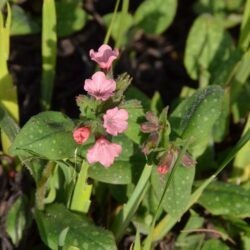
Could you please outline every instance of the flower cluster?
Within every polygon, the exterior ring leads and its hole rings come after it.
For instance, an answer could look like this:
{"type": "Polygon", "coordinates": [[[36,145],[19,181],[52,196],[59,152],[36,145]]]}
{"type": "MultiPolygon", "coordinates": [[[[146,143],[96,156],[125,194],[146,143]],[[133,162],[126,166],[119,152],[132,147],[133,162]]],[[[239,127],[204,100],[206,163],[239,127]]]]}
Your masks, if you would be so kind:
{"type": "MultiPolygon", "coordinates": [[[[158,117],[152,112],[147,112],[145,116],[146,121],[141,124],[141,132],[148,134],[148,136],[146,140],[142,146],[142,152],[148,157],[153,154],[155,159],[156,159],[155,163],[157,167],[157,172],[162,175],[169,173],[175,164],[178,157],[181,151],[180,145],[177,145],[169,140],[170,128],[167,117],[168,108],[164,108],[162,112],[158,117]]],[[[188,152],[187,152],[181,157],[180,164],[185,167],[191,167],[196,165],[196,162],[188,152]]]]}
{"type": "Polygon", "coordinates": [[[86,79],[84,85],[84,90],[95,100],[101,104],[104,109],[101,113],[100,110],[93,119],[97,121],[88,122],[88,127],[86,124],[77,128],[73,131],[73,137],[76,143],[81,144],[86,142],[91,134],[94,134],[95,138],[95,144],[87,150],[87,157],[89,164],[100,163],[105,167],[110,167],[113,163],[116,157],[118,157],[122,151],[122,148],[120,144],[110,142],[107,138],[109,136],[116,136],[126,130],[128,126],[128,113],[125,109],[117,107],[115,103],[108,108],[105,108],[105,102],[108,102],[115,93],[116,89],[116,81],[108,76],[111,70],[112,63],[119,55],[119,51],[115,49],[114,51],[110,46],[104,44],[99,48],[97,52],[90,50],[90,58],[98,64],[103,71],[98,71],[92,75],[91,79],[86,79]],[[98,133],[93,131],[91,127],[92,123],[96,125],[100,115],[101,119],[101,128],[99,128],[98,133]]]}

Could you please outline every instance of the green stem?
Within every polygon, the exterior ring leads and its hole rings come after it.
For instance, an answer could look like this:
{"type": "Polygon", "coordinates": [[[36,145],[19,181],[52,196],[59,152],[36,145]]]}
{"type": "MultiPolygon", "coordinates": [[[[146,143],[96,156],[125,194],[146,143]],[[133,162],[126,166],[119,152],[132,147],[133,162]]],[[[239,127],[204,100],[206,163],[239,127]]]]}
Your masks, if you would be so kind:
{"type": "Polygon", "coordinates": [[[123,235],[128,225],[140,204],[148,188],[149,184],[148,182],[151,174],[152,169],[151,165],[146,164],[141,175],[139,180],[136,186],[134,191],[128,201],[127,204],[124,205],[122,209],[115,218],[113,223],[111,227],[111,229],[114,233],[116,240],[119,241],[123,235]]]}
{"type": "Polygon", "coordinates": [[[73,194],[70,206],[70,209],[78,212],[87,213],[89,209],[90,203],[90,198],[92,189],[92,185],[87,184],[88,170],[89,166],[86,161],[83,161],[82,164],[80,172],[78,175],[73,194]]]}
{"type": "Polygon", "coordinates": [[[42,176],[37,185],[36,196],[36,205],[37,209],[42,210],[44,209],[44,201],[46,190],[46,185],[48,180],[50,176],[54,170],[55,166],[50,161],[45,167],[42,173],[42,176]]]}
{"type": "Polygon", "coordinates": [[[107,44],[109,41],[111,33],[113,26],[114,21],[117,13],[120,2],[120,0],[117,0],[116,2],[115,9],[114,9],[110,25],[109,26],[109,27],[104,40],[104,44],[107,44]]]}
{"type": "MultiPolygon", "coordinates": [[[[186,209],[185,208],[185,212],[191,208],[197,201],[200,197],[205,188],[213,181],[216,177],[228,164],[235,156],[240,149],[250,140],[250,129],[249,129],[227,156],[221,164],[218,170],[214,174],[204,181],[202,185],[197,188],[191,196],[190,201],[186,209]]],[[[163,238],[171,229],[174,225],[178,222],[176,218],[171,217],[170,215],[166,215],[156,226],[153,231],[152,237],[152,241],[157,241],[163,238]]]]}

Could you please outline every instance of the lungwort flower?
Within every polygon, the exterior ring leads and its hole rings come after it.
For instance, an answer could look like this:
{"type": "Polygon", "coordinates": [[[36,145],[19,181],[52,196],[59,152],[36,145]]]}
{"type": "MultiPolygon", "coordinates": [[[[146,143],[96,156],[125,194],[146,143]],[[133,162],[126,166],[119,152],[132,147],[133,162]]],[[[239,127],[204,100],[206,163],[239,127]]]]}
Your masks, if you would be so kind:
{"type": "Polygon", "coordinates": [[[106,101],[108,98],[112,96],[116,88],[116,82],[112,79],[107,79],[104,73],[100,71],[98,71],[93,75],[91,79],[86,79],[85,82],[84,88],[88,93],[90,95],[94,97],[98,100],[106,101]]]}
{"type": "Polygon", "coordinates": [[[82,144],[87,141],[90,135],[90,133],[91,133],[89,128],[85,127],[80,127],[76,129],[73,132],[73,137],[76,143],[78,144],[82,144]]]}
{"type": "Polygon", "coordinates": [[[89,53],[91,60],[95,61],[99,66],[100,68],[104,69],[108,70],[107,69],[111,68],[112,62],[119,56],[119,52],[117,49],[111,50],[113,49],[109,46],[105,44],[103,44],[98,50],[96,53],[92,48],[89,53]]]}
{"type": "Polygon", "coordinates": [[[108,140],[103,137],[99,137],[101,138],[97,139],[93,147],[90,148],[87,153],[87,159],[90,164],[96,163],[98,162],[104,166],[105,167],[110,167],[113,163],[116,157],[118,157],[122,151],[122,149],[121,145],[114,143],[109,142],[108,140]]]}
{"type": "Polygon", "coordinates": [[[128,112],[124,109],[118,109],[116,106],[115,108],[107,110],[104,116],[103,117],[103,121],[104,119],[103,125],[106,130],[106,132],[110,134],[115,136],[119,133],[121,133],[125,131],[127,129],[128,125],[128,112]]]}

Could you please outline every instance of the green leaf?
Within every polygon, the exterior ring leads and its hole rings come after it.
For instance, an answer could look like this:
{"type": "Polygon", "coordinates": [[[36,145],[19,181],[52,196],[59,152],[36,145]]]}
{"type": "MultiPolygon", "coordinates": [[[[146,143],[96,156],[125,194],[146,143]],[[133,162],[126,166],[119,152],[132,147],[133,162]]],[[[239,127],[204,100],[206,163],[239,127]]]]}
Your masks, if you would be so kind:
{"type": "Polygon", "coordinates": [[[243,247],[243,250],[246,250],[250,249],[250,236],[241,235],[241,239],[243,247]]]}
{"type": "Polygon", "coordinates": [[[128,122],[128,127],[126,131],[125,130],[125,135],[133,141],[134,143],[139,144],[140,144],[142,135],[140,129],[140,123],[143,118],[144,114],[143,108],[142,107],[139,101],[135,100],[131,100],[127,101],[119,107],[126,109],[129,115],[128,122]]]}
{"type": "MultiPolygon", "coordinates": [[[[172,216],[179,219],[179,218],[185,210],[190,198],[192,185],[194,179],[195,167],[187,168],[181,166],[177,166],[174,174],[171,180],[168,188],[163,198],[163,202],[162,204],[164,209],[172,216]]],[[[160,199],[164,191],[167,182],[170,174],[163,175],[159,174],[155,168],[152,174],[151,179],[154,191],[159,200],[160,199]]]]}
{"type": "Polygon", "coordinates": [[[79,4],[78,2],[60,1],[62,2],[56,2],[57,23],[57,30],[58,36],[63,37],[61,36],[66,36],[70,35],[75,32],[81,30],[84,26],[86,22],[87,16],[85,12],[79,4]]]}
{"type": "Polygon", "coordinates": [[[77,146],[72,137],[72,133],[74,126],[73,122],[66,116],[59,112],[47,111],[32,117],[24,126],[16,137],[11,147],[11,152],[16,155],[23,156],[37,156],[45,159],[54,160],[58,160],[62,159],[74,157],[74,152],[77,146]]]}
{"type": "Polygon", "coordinates": [[[29,13],[24,10],[24,9],[17,5],[12,5],[12,16],[11,35],[25,35],[30,34],[39,33],[41,29],[40,30],[40,25],[34,18],[29,15],[29,13]]]}
{"type": "MultiPolygon", "coordinates": [[[[215,173],[207,179],[203,181],[201,185],[193,192],[190,198],[190,200],[187,207],[186,206],[186,211],[191,208],[191,206],[195,204],[202,194],[203,192],[207,187],[216,177],[228,164],[234,158],[237,153],[250,139],[250,130],[248,130],[244,135],[231,150],[224,159],[215,173]]],[[[153,241],[157,241],[164,237],[174,225],[178,222],[178,218],[168,215],[166,215],[158,224],[154,229],[153,234],[153,241]]]]}
{"type": "Polygon", "coordinates": [[[227,183],[216,181],[218,182],[213,182],[206,188],[198,201],[198,203],[204,207],[210,212],[215,215],[227,215],[241,218],[250,217],[250,196],[249,191],[239,186],[227,183]]]}
{"type": "Polygon", "coordinates": [[[15,246],[18,246],[20,241],[21,241],[24,233],[24,230],[27,225],[27,202],[25,198],[20,196],[17,199],[11,207],[9,211],[8,212],[6,219],[6,231],[10,237],[12,241],[15,246]]]}
{"type": "Polygon", "coordinates": [[[241,23],[240,33],[239,46],[244,49],[247,49],[250,43],[250,32],[249,34],[250,26],[250,0],[246,0],[246,4],[245,5],[243,19],[241,23]]]}
{"type": "MultiPolygon", "coordinates": [[[[9,51],[10,43],[10,31],[12,12],[9,4],[7,2],[6,15],[3,15],[2,11],[0,11],[0,68],[0,103],[9,113],[15,120],[17,123],[19,119],[19,112],[17,96],[17,92],[15,87],[13,84],[12,78],[8,70],[9,51]]],[[[1,131],[1,139],[3,151],[4,153],[8,153],[10,142],[5,134],[1,131]]]]}
{"type": "MultiPolygon", "coordinates": [[[[235,87],[239,89],[238,95],[236,100],[232,108],[233,112],[234,120],[235,123],[240,121],[240,119],[244,119],[248,114],[249,112],[249,108],[250,90],[250,82],[249,80],[244,83],[244,84],[240,86],[239,84],[235,83],[235,87]]],[[[235,89],[234,95],[237,90],[233,87],[231,90],[231,94],[235,89]]]]}
{"type": "Polygon", "coordinates": [[[227,245],[223,243],[219,240],[215,239],[211,239],[207,241],[206,241],[202,248],[200,249],[203,250],[228,250],[230,249],[227,245]]]}
{"type": "Polygon", "coordinates": [[[194,7],[196,12],[201,13],[209,13],[225,15],[232,11],[236,11],[238,12],[242,7],[244,0],[219,0],[221,1],[213,0],[198,0],[195,4],[195,6],[194,7]]]}
{"type": "Polygon", "coordinates": [[[151,102],[151,106],[150,110],[156,114],[158,114],[163,110],[164,106],[164,104],[160,94],[158,91],[156,91],[153,96],[151,102]]]}
{"type": "Polygon", "coordinates": [[[85,161],[83,161],[81,167],[80,171],[78,174],[77,180],[74,186],[74,190],[71,201],[70,208],[71,210],[79,212],[87,213],[89,209],[91,201],[90,200],[91,193],[92,189],[92,185],[87,183],[87,177],[88,179],[87,172],[88,174],[89,164],[85,161]]]}
{"type": "Polygon", "coordinates": [[[7,1],[8,0],[2,0],[0,3],[0,11],[2,11],[2,10],[5,5],[7,1]]]}
{"type": "Polygon", "coordinates": [[[151,102],[150,98],[143,93],[142,91],[135,87],[131,85],[130,85],[128,89],[127,88],[125,95],[126,93],[126,98],[129,99],[137,99],[142,102],[141,103],[144,109],[149,110],[150,110],[151,102]]]}
{"type": "MultiPolygon", "coordinates": [[[[120,37],[122,37],[121,42],[122,43],[118,46],[127,44],[129,40],[129,29],[132,27],[133,23],[133,18],[131,14],[127,13],[125,13],[117,12],[114,19],[111,34],[112,38],[117,42],[120,37]],[[122,34],[118,33],[120,32],[119,27],[120,29],[120,24],[122,18],[122,34]]],[[[109,13],[103,17],[106,27],[109,27],[110,24],[112,19],[113,13],[109,13]]]]}
{"type": "Polygon", "coordinates": [[[220,115],[222,110],[222,104],[224,93],[221,87],[214,85],[206,88],[198,90],[195,94],[181,102],[173,112],[170,117],[170,122],[172,130],[178,135],[185,139],[191,139],[191,148],[189,149],[196,157],[202,153],[206,147],[208,139],[211,135],[213,127],[216,121],[220,115]]]}
{"type": "Polygon", "coordinates": [[[20,129],[14,120],[2,106],[0,104],[0,127],[3,131],[8,137],[11,142],[13,142],[18,133],[20,129]]]}
{"type": "Polygon", "coordinates": [[[138,27],[143,29],[146,33],[157,34],[159,34],[166,30],[171,24],[175,16],[177,8],[177,1],[175,0],[147,0],[142,2],[140,6],[137,9],[135,13],[135,21],[138,27]]]}
{"type": "Polygon", "coordinates": [[[51,249],[59,249],[59,247],[63,247],[63,249],[78,249],[91,250],[95,249],[106,250],[113,250],[117,249],[114,239],[113,235],[108,231],[96,226],[85,216],[81,216],[70,211],[66,209],[63,205],[59,204],[48,205],[45,211],[36,211],[35,216],[39,231],[42,239],[45,244],[51,249]]]}
{"type": "MultiPolygon", "coordinates": [[[[210,76],[216,68],[227,60],[230,54],[232,46],[232,40],[230,36],[224,29],[222,21],[213,17],[209,15],[202,15],[196,19],[190,31],[188,36],[187,41],[185,52],[184,63],[187,70],[191,78],[196,80],[200,78],[204,80],[204,83],[208,83],[210,76]]],[[[202,86],[205,85],[201,82],[202,86]]]]}
{"type": "MultiPolygon", "coordinates": [[[[250,153],[249,155],[250,149],[250,141],[248,141],[241,149],[237,154],[235,158],[234,164],[235,168],[244,169],[250,168],[250,153]]],[[[243,133],[243,136],[250,128],[250,113],[248,116],[248,119],[245,126],[243,133]]]]}
{"type": "Polygon", "coordinates": [[[123,134],[121,134],[112,138],[112,142],[115,143],[120,144],[122,147],[122,151],[118,158],[116,158],[117,160],[124,161],[129,161],[129,159],[134,153],[134,145],[132,141],[126,136],[123,134]]]}
{"type": "Polygon", "coordinates": [[[195,231],[195,229],[197,229],[201,228],[204,222],[204,219],[197,214],[191,210],[191,215],[188,221],[178,237],[176,242],[175,245],[177,248],[178,249],[188,250],[199,249],[205,237],[205,235],[203,234],[196,234],[198,235],[189,234],[195,231]]]}
{"type": "Polygon", "coordinates": [[[230,109],[230,94],[228,90],[225,90],[225,93],[222,99],[222,109],[223,111],[217,120],[214,125],[213,131],[214,139],[217,142],[221,142],[224,138],[225,136],[228,132],[229,125],[230,109]]]}
{"type": "Polygon", "coordinates": [[[49,110],[50,108],[51,100],[53,91],[55,72],[56,61],[57,41],[57,36],[56,29],[57,31],[56,13],[55,4],[54,0],[44,0],[43,4],[42,13],[42,71],[41,94],[41,103],[43,110],[49,110]]]}
{"type": "Polygon", "coordinates": [[[225,86],[230,83],[230,81],[234,75],[236,68],[242,57],[243,53],[241,50],[236,48],[230,55],[229,57],[223,64],[217,65],[217,67],[213,69],[213,70],[210,81],[212,85],[213,84],[216,85],[225,86]]]}
{"type": "Polygon", "coordinates": [[[145,159],[139,150],[127,136],[123,135],[117,135],[119,136],[113,137],[112,142],[120,144],[122,147],[122,153],[116,158],[114,163],[111,167],[107,168],[104,167],[100,164],[95,164],[90,166],[88,174],[92,178],[102,182],[113,184],[129,184],[140,174],[141,170],[145,163],[145,159]]]}
{"type": "Polygon", "coordinates": [[[107,168],[103,167],[101,164],[97,164],[90,166],[88,174],[89,176],[90,177],[99,181],[112,184],[128,184],[132,182],[132,173],[133,171],[131,163],[126,161],[115,161],[113,165],[111,167],[107,168]]]}

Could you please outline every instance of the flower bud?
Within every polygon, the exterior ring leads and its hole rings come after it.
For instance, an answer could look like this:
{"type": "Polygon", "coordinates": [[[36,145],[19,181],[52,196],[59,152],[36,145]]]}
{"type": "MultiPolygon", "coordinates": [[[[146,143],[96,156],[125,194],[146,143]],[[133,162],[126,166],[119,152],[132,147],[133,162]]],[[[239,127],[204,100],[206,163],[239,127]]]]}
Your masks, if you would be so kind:
{"type": "Polygon", "coordinates": [[[89,137],[91,132],[89,128],[87,127],[80,127],[76,129],[73,132],[73,137],[76,143],[78,144],[82,144],[87,141],[89,137]]]}

